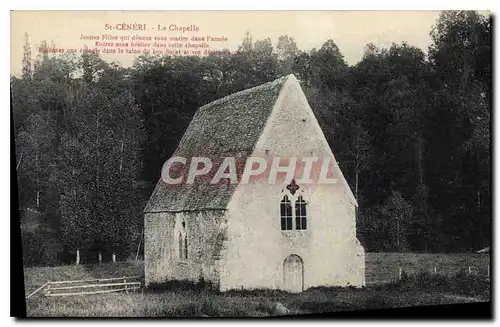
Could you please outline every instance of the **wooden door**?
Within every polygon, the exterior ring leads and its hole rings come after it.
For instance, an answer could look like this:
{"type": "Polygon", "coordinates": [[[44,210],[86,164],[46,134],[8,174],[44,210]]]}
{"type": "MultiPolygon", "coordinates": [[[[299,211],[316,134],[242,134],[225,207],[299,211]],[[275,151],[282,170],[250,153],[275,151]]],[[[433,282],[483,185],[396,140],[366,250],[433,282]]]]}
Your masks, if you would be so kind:
{"type": "Polygon", "coordinates": [[[293,254],[289,256],[284,260],[283,267],[284,289],[291,292],[303,292],[303,264],[302,259],[298,256],[293,254]]]}

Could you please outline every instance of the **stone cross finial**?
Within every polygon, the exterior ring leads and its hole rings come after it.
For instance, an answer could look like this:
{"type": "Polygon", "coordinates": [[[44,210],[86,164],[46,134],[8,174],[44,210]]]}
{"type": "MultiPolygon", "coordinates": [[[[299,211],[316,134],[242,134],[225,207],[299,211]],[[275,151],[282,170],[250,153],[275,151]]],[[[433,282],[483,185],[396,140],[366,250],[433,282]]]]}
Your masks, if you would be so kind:
{"type": "Polygon", "coordinates": [[[290,191],[290,192],[293,196],[294,195],[296,191],[300,188],[296,183],[294,179],[292,179],[291,183],[285,187],[290,191]]]}

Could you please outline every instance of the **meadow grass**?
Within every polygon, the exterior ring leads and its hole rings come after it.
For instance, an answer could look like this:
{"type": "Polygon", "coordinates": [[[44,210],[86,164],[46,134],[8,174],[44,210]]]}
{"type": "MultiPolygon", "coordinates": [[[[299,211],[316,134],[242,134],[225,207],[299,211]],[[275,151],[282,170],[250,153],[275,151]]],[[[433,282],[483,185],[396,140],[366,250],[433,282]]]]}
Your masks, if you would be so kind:
{"type": "Polygon", "coordinates": [[[436,273],[442,275],[453,276],[464,270],[467,270],[470,265],[472,274],[484,277],[488,276],[488,270],[490,263],[490,254],[462,253],[397,253],[365,253],[365,273],[367,285],[371,285],[391,282],[399,275],[399,267],[401,267],[402,271],[408,274],[416,274],[422,271],[433,271],[436,266],[436,273]]]}
{"type": "Polygon", "coordinates": [[[278,315],[275,304],[280,303],[290,310],[287,314],[296,315],[314,313],[323,313],[345,311],[445,304],[468,302],[465,298],[458,298],[436,290],[431,291],[402,288],[375,289],[368,287],[363,289],[345,288],[319,288],[307,290],[299,294],[294,294],[283,292],[256,291],[252,293],[237,291],[217,293],[205,291],[166,291],[162,293],[143,292],[129,293],[115,293],[110,294],[48,298],[41,296],[27,300],[28,316],[57,317],[202,317],[206,316],[215,317],[261,317],[278,315]]]}
{"type": "MultiPolygon", "coordinates": [[[[445,304],[473,301],[490,301],[490,284],[482,274],[469,276],[464,267],[473,263],[478,267],[487,267],[489,263],[489,256],[481,255],[465,260],[463,255],[434,255],[376,253],[367,255],[367,287],[363,288],[319,287],[311,288],[299,294],[294,294],[277,290],[234,290],[226,292],[218,292],[192,284],[172,283],[167,285],[150,287],[141,292],[104,294],[47,298],[40,293],[27,300],[27,315],[31,317],[164,317],[258,317],[281,315],[276,305],[280,303],[289,310],[288,314],[296,315],[314,313],[445,304]],[[396,275],[394,265],[404,266],[401,282],[393,282],[396,275]],[[441,268],[437,275],[430,273],[431,267],[438,262],[441,268]]],[[[115,264],[110,263],[89,265],[31,268],[25,270],[25,287],[28,293],[47,281],[98,278],[143,275],[143,262],[120,262],[115,264]]]]}

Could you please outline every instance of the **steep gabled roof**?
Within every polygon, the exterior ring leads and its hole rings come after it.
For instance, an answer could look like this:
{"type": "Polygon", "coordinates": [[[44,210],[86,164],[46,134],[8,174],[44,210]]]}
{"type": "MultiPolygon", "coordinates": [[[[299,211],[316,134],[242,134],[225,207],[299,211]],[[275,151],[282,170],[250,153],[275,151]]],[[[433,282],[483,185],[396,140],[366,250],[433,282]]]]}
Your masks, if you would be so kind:
{"type": "MultiPolygon", "coordinates": [[[[229,156],[235,156],[244,160],[251,155],[258,140],[263,131],[269,116],[278,98],[281,89],[288,77],[286,76],[271,82],[230,95],[203,106],[197,111],[180,142],[178,147],[173,156],[183,157],[189,159],[194,156],[216,157],[229,156]]],[[[224,184],[196,183],[189,185],[183,184],[172,186],[167,184],[160,179],[155,188],[144,210],[144,213],[168,211],[172,212],[208,209],[225,209],[234,192],[237,184],[224,184]]]]}
{"type": "MultiPolygon", "coordinates": [[[[178,147],[173,156],[185,158],[188,162],[180,168],[171,169],[171,175],[186,176],[189,169],[189,164],[192,157],[207,157],[211,159],[213,164],[213,170],[217,170],[224,157],[234,157],[236,162],[237,175],[240,176],[247,158],[252,155],[271,115],[285,84],[290,85],[293,90],[297,90],[307,105],[307,100],[304,95],[296,78],[292,74],[271,82],[230,95],[210,103],[202,107],[197,111],[180,142],[178,147]]],[[[160,212],[173,212],[203,210],[225,210],[238,184],[221,183],[212,184],[205,179],[212,178],[213,174],[196,177],[193,184],[182,183],[177,185],[169,185],[160,178],[145,208],[143,213],[160,212]]],[[[357,202],[338,165],[336,165],[337,174],[341,176],[340,181],[350,201],[357,206],[357,202]]],[[[314,115],[308,105],[311,115],[314,115]]],[[[324,135],[320,132],[323,139],[324,135]]]]}

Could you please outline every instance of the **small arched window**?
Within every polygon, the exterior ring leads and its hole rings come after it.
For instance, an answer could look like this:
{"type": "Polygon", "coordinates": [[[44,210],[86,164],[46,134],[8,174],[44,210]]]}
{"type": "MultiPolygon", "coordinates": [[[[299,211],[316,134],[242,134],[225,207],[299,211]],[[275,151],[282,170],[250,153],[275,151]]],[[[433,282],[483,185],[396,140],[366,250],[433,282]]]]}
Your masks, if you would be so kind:
{"type": "Polygon", "coordinates": [[[295,206],[296,227],[296,230],[306,230],[307,228],[306,203],[301,195],[296,199],[295,206]]]}
{"type": "Polygon", "coordinates": [[[178,238],[179,258],[183,260],[187,260],[188,258],[188,252],[187,235],[185,226],[185,222],[182,222],[182,229],[179,233],[178,238]]]}
{"type": "Polygon", "coordinates": [[[184,251],[183,247],[184,247],[183,237],[181,232],[180,231],[178,236],[179,252],[179,258],[182,259],[183,259],[183,255],[184,251]]]}
{"type": "Polygon", "coordinates": [[[286,194],[281,201],[280,206],[281,226],[281,230],[291,230],[293,229],[292,222],[293,224],[292,207],[291,202],[286,194]]]}

